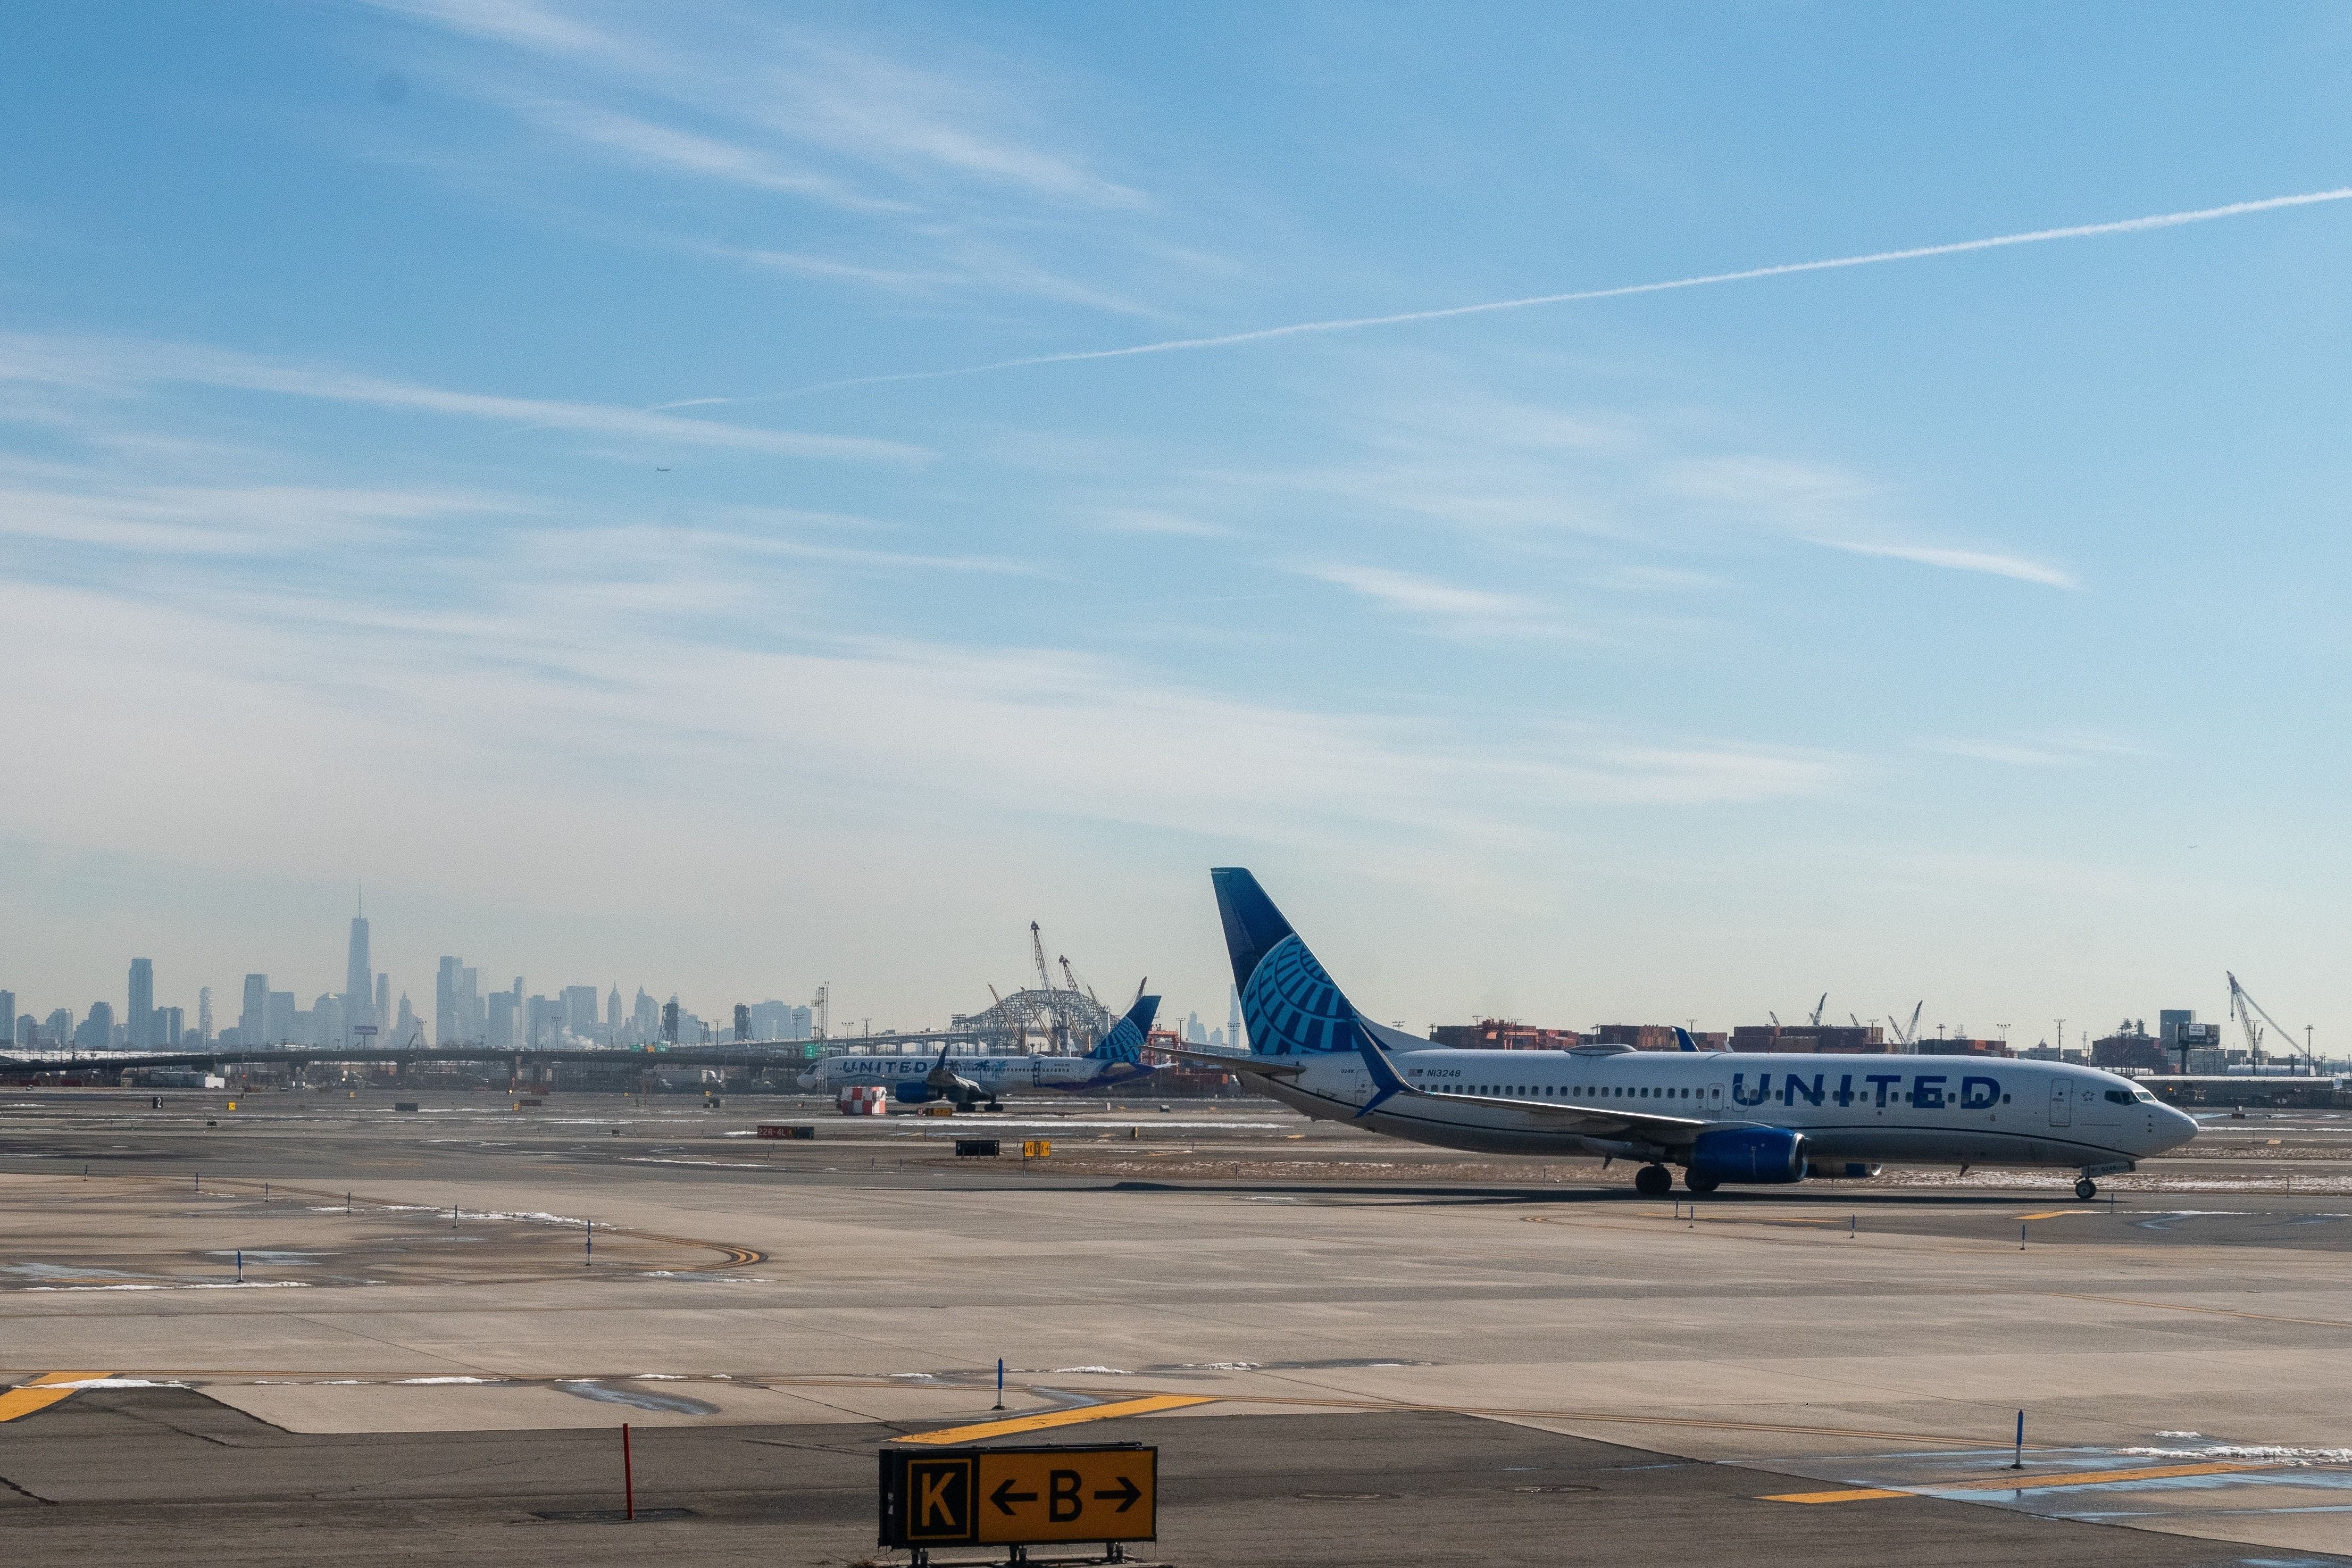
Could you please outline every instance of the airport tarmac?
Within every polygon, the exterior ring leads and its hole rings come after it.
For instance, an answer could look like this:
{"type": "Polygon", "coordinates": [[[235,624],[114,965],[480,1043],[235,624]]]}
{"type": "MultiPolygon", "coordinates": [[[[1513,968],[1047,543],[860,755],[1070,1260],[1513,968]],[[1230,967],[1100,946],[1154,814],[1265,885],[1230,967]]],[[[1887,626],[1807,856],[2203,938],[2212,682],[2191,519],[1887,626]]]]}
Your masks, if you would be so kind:
{"type": "Polygon", "coordinates": [[[652,1544],[563,1515],[616,1503],[616,1426],[630,1421],[646,1458],[639,1502],[690,1512],[633,1525],[694,1556],[843,1563],[871,1554],[872,1452],[889,1434],[990,1420],[1000,1355],[1013,1411],[1093,1408],[1158,1395],[1169,1409],[1042,1435],[1157,1442],[1163,1447],[1163,1556],[1197,1561],[1664,1561],[1726,1547],[1822,1561],[2309,1562],[2352,1550],[2352,1308],[2342,1292],[2352,1215],[2352,1119],[2309,1111],[2231,1121],[2084,1205],[2062,1173],[1941,1173],[1684,1201],[1633,1198],[1628,1169],[1461,1158],[1303,1121],[1263,1100],[1020,1104],[1005,1118],[840,1118],[822,1105],[554,1096],[520,1111],[507,1096],[414,1094],[422,1110],[394,1112],[388,1096],[165,1094],[0,1090],[0,1378],[86,1387],[11,1421],[0,1394],[0,1515],[46,1542],[37,1560],[133,1562],[231,1551],[248,1561],[473,1554],[469,1532],[509,1525],[499,1548],[594,1561],[652,1544]],[[1053,1140],[1050,1159],[957,1159],[948,1137],[986,1133],[1053,1140]],[[809,1142],[750,1137],[776,1119],[813,1124],[809,1142]],[[2006,1471],[2017,1411],[2027,1412],[2025,1472],[2006,1471]]]}

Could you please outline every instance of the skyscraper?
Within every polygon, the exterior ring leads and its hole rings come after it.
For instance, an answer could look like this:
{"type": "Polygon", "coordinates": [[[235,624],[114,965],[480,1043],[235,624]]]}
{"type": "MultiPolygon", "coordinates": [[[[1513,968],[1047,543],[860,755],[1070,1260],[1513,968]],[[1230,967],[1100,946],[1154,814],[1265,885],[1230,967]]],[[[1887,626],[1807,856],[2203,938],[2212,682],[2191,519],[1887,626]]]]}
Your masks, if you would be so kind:
{"type": "Polygon", "coordinates": [[[391,991],[388,973],[379,973],[376,977],[373,1019],[380,1030],[378,1044],[389,1044],[394,1043],[381,1032],[390,1029],[392,1017],[391,991]]]}
{"type": "Polygon", "coordinates": [[[610,1043],[617,1044],[621,1038],[622,1004],[616,982],[611,987],[606,1004],[606,1026],[611,1037],[610,1043]]]}
{"type": "Polygon", "coordinates": [[[295,1038],[297,1034],[296,996],[292,992],[268,991],[267,994],[267,1006],[262,1040],[267,1045],[282,1047],[295,1038]]]}
{"type": "Polygon", "coordinates": [[[462,957],[445,955],[440,959],[436,977],[435,1041],[436,1046],[449,1046],[460,1043],[457,994],[462,957]]]}
{"type": "Polygon", "coordinates": [[[214,1025],[211,987],[200,987],[198,1011],[198,1045],[208,1047],[214,1043],[214,1025]]]}
{"type": "Polygon", "coordinates": [[[342,999],[344,1031],[379,1023],[374,1009],[375,989],[370,951],[370,924],[362,914],[352,920],[348,951],[346,987],[342,999]]]}
{"type": "Polygon", "coordinates": [[[488,1009],[486,1043],[488,1048],[502,1051],[515,1049],[519,1046],[516,1000],[512,992],[502,990],[491,993],[487,999],[488,1009]]]}
{"type": "Polygon", "coordinates": [[[152,1048],[152,1016],[153,1010],[153,983],[152,960],[145,958],[133,958],[131,962],[128,980],[127,1043],[134,1051],[152,1048]]]}
{"type": "Polygon", "coordinates": [[[110,1048],[115,1020],[110,1004],[101,1000],[94,1003],[73,1038],[79,1048],[100,1050],[110,1048]]]}
{"type": "Polygon", "coordinates": [[[306,1043],[318,1047],[327,1048],[343,1046],[348,1042],[348,1022],[341,996],[330,992],[318,997],[310,1012],[310,1026],[306,1043]]]}
{"type": "Polygon", "coordinates": [[[569,986],[562,989],[560,995],[564,1013],[564,1026],[567,1031],[583,1039],[593,1038],[597,1023],[598,996],[593,986],[569,986]]]}
{"type": "Polygon", "coordinates": [[[259,1046],[267,1038],[269,990],[267,973],[248,973],[244,980],[242,1008],[238,1024],[241,1042],[247,1047],[259,1046]]]}
{"type": "Polygon", "coordinates": [[[16,1023],[16,995],[12,991],[0,990],[0,1043],[18,1044],[16,1023]]]}

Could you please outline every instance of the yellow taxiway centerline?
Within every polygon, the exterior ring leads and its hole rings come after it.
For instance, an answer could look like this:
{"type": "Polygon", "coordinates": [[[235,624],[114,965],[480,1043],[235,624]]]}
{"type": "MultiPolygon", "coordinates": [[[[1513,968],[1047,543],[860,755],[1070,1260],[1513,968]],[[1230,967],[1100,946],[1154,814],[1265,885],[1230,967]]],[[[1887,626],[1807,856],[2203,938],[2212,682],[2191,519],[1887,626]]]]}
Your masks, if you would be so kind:
{"type": "Polygon", "coordinates": [[[0,1393],[0,1424],[30,1415],[70,1397],[82,1383],[108,1377],[110,1373],[64,1371],[44,1373],[26,1384],[0,1393]]]}
{"type": "Polygon", "coordinates": [[[1853,1489],[1769,1496],[1759,1500],[1815,1504],[1905,1497],[1934,1496],[1954,1492],[2020,1490],[2095,1486],[2126,1482],[2275,1469],[2277,1465],[2215,1462],[2124,1469],[2085,1471],[2038,1476],[2028,1472],[2007,1479],[1931,1483],[1905,1489],[1853,1489]]]}
{"type": "Polygon", "coordinates": [[[1015,1434],[1105,1419],[1149,1414],[1215,1402],[1212,1397],[1161,1394],[1134,1399],[1055,1410],[899,1437],[891,1441],[924,1444],[959,1444],[1015,1434]]]}

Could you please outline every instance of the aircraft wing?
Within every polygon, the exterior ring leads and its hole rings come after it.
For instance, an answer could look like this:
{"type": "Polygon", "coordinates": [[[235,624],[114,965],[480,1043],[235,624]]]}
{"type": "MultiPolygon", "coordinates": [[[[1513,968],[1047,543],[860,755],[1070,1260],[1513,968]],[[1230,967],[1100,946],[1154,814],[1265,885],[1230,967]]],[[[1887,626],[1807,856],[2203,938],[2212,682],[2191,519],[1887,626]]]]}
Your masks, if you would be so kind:
{"type": "Polygon", "coordinates": [[[1613,1127],[1645,1133],[1661,1142],[1678,1142],[1712,1122],[1705,1119],[1634,1112],[1611,1107],[1590,1106],[1503,1097],[1451,1094],[1434,1095],[1407,1087],[1404,1093],[1456,1104],[1467,1104],[1536,1113],[1574,1124],[1580,1130],[1613,1127]]]}
{"type": "Polygon", "coordinates": [[[1360,1049],[1379,1092],[1358,1114],[1366,1115],[1389,1100],[1399,1096],[1524,1112],[1566,1125],[1580,1132],[1629,1132],[1664,1143],[1682,1143],[1711,1122],[1705,1119],[1633,1111],[1614,1108],[1486,1095],[1435,1094],[1409,1085],[1381,1046],[1374,1042],[1368,1031],[1359,1030],[1360,1049]]]}
{"type": "Polygon", "coordinates": [[[1304,1071],[1303,1066],[1297,1063],[1248,1055],[1231,1055],[1164,1047],[1152,1047],[1153,1051],[1174,1057],[1186,1064],[1242,1074],[1278,1079],[1295,1077],[1304,1071]]]}

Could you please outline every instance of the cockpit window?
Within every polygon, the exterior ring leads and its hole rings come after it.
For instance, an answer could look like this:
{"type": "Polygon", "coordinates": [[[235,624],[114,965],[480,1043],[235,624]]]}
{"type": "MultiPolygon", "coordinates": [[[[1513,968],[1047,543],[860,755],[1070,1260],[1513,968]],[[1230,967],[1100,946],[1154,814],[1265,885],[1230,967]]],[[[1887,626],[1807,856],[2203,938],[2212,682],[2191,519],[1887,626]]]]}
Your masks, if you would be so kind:
{"type": "Polygon", "coordinates": [[[2156,1097],[2144,1089],[2137,1089],[2134,1096],[2139,1101],[2150,1103],[2156,1102],[2156,1097]]]}
{"type": "Polygon", "coordinates": [[[2132,1103],[2135,1098],[2133,1091],[2126,1089],[2111,1089],[2105,1090],[2105,1099],[2110,1102],[2126,1105],[2132,1103]]]}

